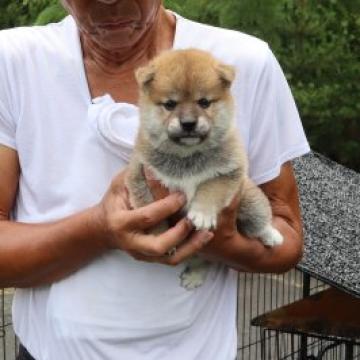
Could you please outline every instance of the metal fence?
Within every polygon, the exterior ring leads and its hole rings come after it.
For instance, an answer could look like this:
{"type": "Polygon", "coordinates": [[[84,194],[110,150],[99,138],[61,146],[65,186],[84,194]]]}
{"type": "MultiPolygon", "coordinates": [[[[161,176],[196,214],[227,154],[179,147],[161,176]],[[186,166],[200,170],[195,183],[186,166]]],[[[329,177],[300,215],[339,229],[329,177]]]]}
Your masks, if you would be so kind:
{"type": "MultiPolygon", "coordinates": [[[[302,298],[304,294],[303,275],[299,270],[293,270],[283,275],[265,274],[249,274],[243,273],[239,275],[238,318],[238,360],[261,360],[261,333],[259,328],[250,326],[250,320],[259,315],[302,298]]],[[[11,289],[0,290],[0,360],[15,360],[17,347],[17,341],[12,328],[10,311],[13,292],[11,289]]],[[[279,353],[281,359],[300,360],[301,340],[300,336],[284,334],[277,338],[272,332],[267,332],[267,352],[266,360],[279,359],[279,353]]],[[[309,337],[307,341],[308,359],[315,358],[325,342],[309,337]]],[[[340,346],[328,351],[322,359],[326,360],[343,360],[345,355],[344,347],[340,346]]],[[[312,278],[310,282],[310,295],[328,287],[321,282],[312,278]]],[[[360,359],[360,348],[355,348],[353,359],[360,359]]]]}
{"type": "MultiPolygon", "coordinates": [[[[308,284],[304,280],[304,274],[297,270],[293,270],[283,275],[248,274],[244,273],[239,275],[238,318],[238,355],[237,360],[261,360],[261,332],[260,328],[250,326],[250,321],[257,316],[303,298],[305,294],[311,295],[329,287],[317,279],[308,277],[308,284]],[[305,284],[310,288],[304,289],[305,284]]],[[[307,359],[311,359],[316,360],[319,353],[331,343],[310,337],[304,340],[301,336],[290,334],[281,334],[269,331],[266,331],[266,352],[265,356],[266,360],[286,360],[284,359],[298,360],[303,359],[301,353],[302,341],[306,341],[307,353],[307,359]]],[[[322,360],[345,360],[345,347],[342,345],[330,349],[323,355],[322,360]]],[[[354,347],[354,352],[353,359],[360,359],[360,347],[354,347]]]]}
{"type": "Polygon", "coordinates": [[[253,274],[243,273],[239,275],[238,315],[238,360],[256,360],[260,359],[261,350],[260,347],[260,332],[259,328],[249,326],[251,319],[259,315],[302,298],[303,296],[303,276],[299,271],[293,270],[284,275],[262,274],[253,274]]]}

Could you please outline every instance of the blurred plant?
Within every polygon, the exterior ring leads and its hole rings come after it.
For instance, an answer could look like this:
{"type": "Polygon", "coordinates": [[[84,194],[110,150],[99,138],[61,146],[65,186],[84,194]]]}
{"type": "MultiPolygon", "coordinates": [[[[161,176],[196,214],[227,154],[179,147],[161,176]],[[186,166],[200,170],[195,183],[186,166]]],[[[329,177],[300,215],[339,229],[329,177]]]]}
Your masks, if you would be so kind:
{"type": "Polygon", "coordinates": [[[58,21],[64,17],[66,13],[60,4],[59,0],[20,0],[16,1],[10,0],[0,0],[0,29],[17,26],[34,25],[41,25],[58,21]]]}
{"type": "Polygon", "coordinates": [[[284,4],[285,21],[279,32],[282,41],[279,47],[275,49],[287,75],[299,107],[310,142],[315,149],[348,166],[360,170],[360,31],[360,5],[358,1],[340,0],[318,1],[314,0],[302,1],[287,0],[284,4]]]}
{"type": "Polygon", "coordinates": [[[66,15],[66,11],[64,9],[60,4],[58,0],[52,0],[50,4],[41,11],[38,15],[34,23],[36,25],[44,25],[51,22],[55,22],[59,21],[66,15]]]}

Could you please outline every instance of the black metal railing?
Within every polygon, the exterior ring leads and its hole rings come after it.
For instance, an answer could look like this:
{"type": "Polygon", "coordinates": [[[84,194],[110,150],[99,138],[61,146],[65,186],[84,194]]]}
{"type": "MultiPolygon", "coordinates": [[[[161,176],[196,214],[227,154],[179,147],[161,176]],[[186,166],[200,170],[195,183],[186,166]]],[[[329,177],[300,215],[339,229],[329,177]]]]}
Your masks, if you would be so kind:
{"type": "Polygon", "coordinates": [[[238,317],[238,360],[256,360],[260,359],[261,348],[260,345],[261,334],[258,328],[250,326],[250,320],[259,315],[302,298],[303,296],[303,278],[302,273],[296,270],[293,270],[283,275],[267,274],[255,274],[241,273],[239,276],[238,317]]]}

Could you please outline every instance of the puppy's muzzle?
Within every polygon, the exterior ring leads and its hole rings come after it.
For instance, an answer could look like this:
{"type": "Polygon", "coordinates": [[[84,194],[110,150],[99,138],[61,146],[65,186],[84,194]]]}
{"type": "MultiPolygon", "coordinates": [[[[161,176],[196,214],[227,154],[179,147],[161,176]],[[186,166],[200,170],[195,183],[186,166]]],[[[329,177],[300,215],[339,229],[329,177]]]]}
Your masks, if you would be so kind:
{"type": "Polygon", "coordinates": [[[188,145],[195,145],[200,143],[206,139],[210,129],[209,125],[205,118],[199,117],[200,118],[192,117],[177,117],[173,118],[169,125],[168,130],[168,135],[170,139],[179,144],[188,145]]]}

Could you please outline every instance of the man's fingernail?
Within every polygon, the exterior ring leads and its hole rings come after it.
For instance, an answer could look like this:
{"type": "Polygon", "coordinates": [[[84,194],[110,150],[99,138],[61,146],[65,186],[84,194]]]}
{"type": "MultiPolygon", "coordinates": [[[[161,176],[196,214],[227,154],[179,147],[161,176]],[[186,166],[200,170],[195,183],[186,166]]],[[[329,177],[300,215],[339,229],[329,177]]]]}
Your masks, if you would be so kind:
{"type": "Polygon", "coordinates": [[[186,202],[186,198],[185,194],[184,194],[180,192],[176,192],[176,194],[175,192],[176,196],[181,203],[185,203],[186,202]]]}
{"type": "Polygon", "coordinates": [[[157,179],[154,174],[151,170],[145,168],[144,170],[146,178],[149,180],[157,180],[157,179]]]}
{"type": "Polygon", "coordinates": [[[203,243],[206,244],[214,237],[214,234],[211,232],[206,231],[205,233],[204,231],[204,235],[202,239],[203,243]]]}
{"type": "Polygon", "coordinates": [[[186,225],[187,225],[191,230],[194,226],[192,222],[189,218],[185,218],[186,225]]]}

